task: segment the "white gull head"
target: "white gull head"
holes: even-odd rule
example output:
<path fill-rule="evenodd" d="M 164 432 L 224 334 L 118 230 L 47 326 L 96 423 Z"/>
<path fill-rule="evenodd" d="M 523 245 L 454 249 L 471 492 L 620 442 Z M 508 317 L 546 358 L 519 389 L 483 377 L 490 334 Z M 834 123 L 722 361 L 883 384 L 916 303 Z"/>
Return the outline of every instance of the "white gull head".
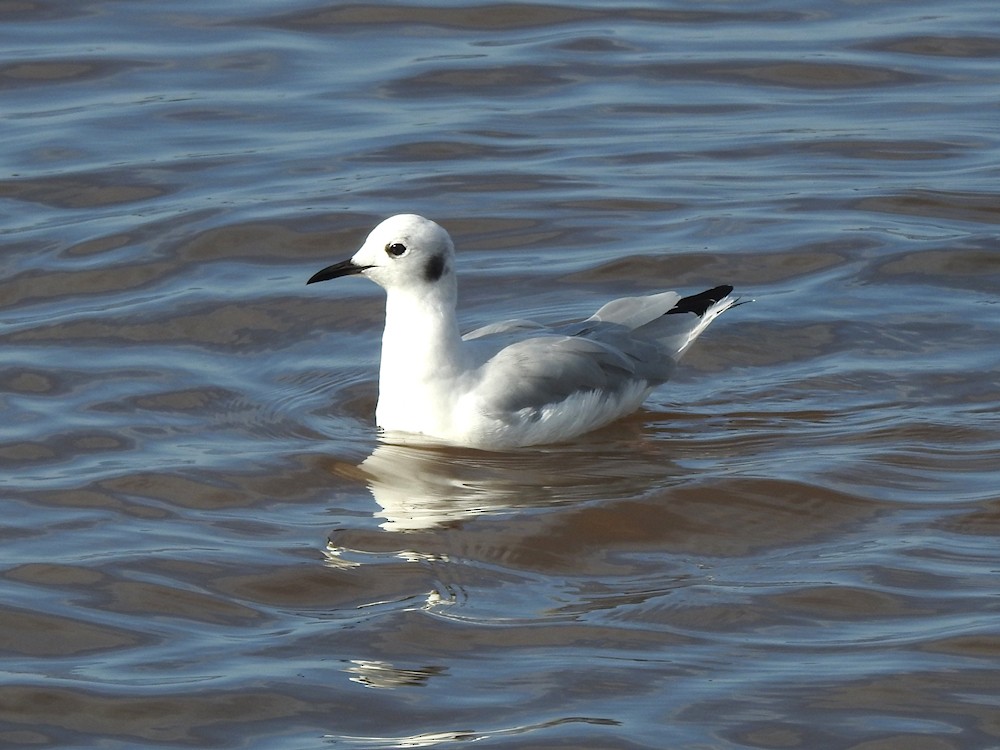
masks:
<path fill-rule="evenodd" d="M 307 283 L 312 283 L 352 274 L 363 274 L 388 291 L 403 290 L 434 294 L 432 287 L 443 288 L 454 287 L 454 245 L 448 233 L 437 223 L 418 215 L 404 214 L 387 218 L 373 229 L 360 249 L 347 261 L 332 265 L 315 274 Z"/>

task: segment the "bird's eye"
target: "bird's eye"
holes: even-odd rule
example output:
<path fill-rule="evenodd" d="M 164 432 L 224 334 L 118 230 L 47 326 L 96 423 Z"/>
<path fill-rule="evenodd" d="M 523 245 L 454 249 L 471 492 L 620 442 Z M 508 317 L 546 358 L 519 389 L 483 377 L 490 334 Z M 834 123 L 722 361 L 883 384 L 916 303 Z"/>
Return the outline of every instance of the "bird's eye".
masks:
<path fill-rule="evenodd" d="M 397 242 L 386 244 L 385 251 L 391 257 L 396 258 L 400 257 L 406 253 L 408 248 L 403 243 Z"/>

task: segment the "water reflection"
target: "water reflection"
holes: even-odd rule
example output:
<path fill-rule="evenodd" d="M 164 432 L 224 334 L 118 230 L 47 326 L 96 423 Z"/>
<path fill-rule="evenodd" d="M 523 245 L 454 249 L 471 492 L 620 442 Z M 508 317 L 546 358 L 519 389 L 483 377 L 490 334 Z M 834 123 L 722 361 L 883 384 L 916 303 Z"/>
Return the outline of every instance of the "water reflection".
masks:
<path fill-rule="evenodd" d="M 499 454 L 442 447 L 381 444 L 359 466 L 369 490 L 381 509 L 375 516 L 385 520 L 379 525 L 387 531 L 402 532 L 422 530 L 453 524 L 483 514 L 499 514 L 529 507 L 547 507 L 558 503 L 620 496 L 643 492 L 676 472 L 661 454 L 637 453 L 634 444 L 605 445 L 600 451 L 585 444 Z"/>
<path fill-rule="evenodd" d="M 351 680 L 370 688 L 393 689 L 391 688 L 423 686 L 430 678 L 447 673 L 447 668 L 436 666 L 429 666 L 417 668 L 401 668 L 380 660 L 351 660 L 351 666 L 345 670 L 352 675 Z"/>
<path fill-rule="evenodd" d="M 502 466 L 474 462 L 462 454 L 450 455 L 442 450 L 395 445 L 380 445 L 359 466 L 365 474 L 369 489 L 382 511 L 376 514 L 386 520 L 379 526 L 388 531 L 410 531 L 430 528 L 485 513 L 498 513 L 509 509 L 521 499 L 525 488 L 516 483 L 512 465 L 509 472 Z"/>

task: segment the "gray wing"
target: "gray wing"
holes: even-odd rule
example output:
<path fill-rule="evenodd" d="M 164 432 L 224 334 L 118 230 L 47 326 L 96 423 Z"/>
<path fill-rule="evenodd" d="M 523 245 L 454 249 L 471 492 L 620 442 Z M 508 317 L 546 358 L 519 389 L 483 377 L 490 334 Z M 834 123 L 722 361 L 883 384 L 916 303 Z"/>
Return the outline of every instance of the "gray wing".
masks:
<path fill-rule="evenodd" d="M 478 354 L 480 383 L 476 389 L 484 397 L 481 406 L 487 413 L 503 416 L 524 409 L 539 409 L 562 401 L 577 392 L 596 392 L 614 395 L 639 383 L 652 387 L 666 381 L 674 369 L 681 353 L 716 316 L 733 304 L 731 298 L 715 301 L 731 292 L 731 287 L 720 287 L 685 299 L 673 291 L 646 296 L 616 299 L 606 304 L 586 320 L 550 329 L 531 321 L 515 320 L 492 324 L 472 331 L 463 337 Z M 542 334 L 523 340 L 524 332 L 537 332 Z M 698 302 L 697 308 L 683 305 L 685 301 Z"/>
<path fill-rule="evenodd" d="M 599 391 L 613 395 L 641 380 L 652 385 L 662 381 L 660 373 L 672 367 L 672 361 L 651 344 L 633 341 L 629 347 L 615 347 L 587 337 L 551 335 L 533 338 L 514 343 L 499 351 L 480 368 L 481 381 L 477 389 L 483 396 L 482 407 L 486 413 L 504 415 L 524 409 L 539 409 L 562 401 L 577 392 Z"/>
<path fill-rule="evenodd" d="M 594 322 L 600 322 L 616 324 L 629 330 L 633 330 L 658 318 L 670 311 L 681 298 L 677 292 L 670 291 L 646 296 L 619 298 L 607 303 L 583 323 Z"/>
<path fill-rule="evenodd" d="M 559 332 L 585 336 L 617 346 L 626 338 L 636 341 L 655 343 L 660 350 L 666 352 L 676 362 L 690 345 L 715 318 L 738 301 L 730 296 L 732 286 L 722 285 L 684 298 L 675 292 L 665 292 L 644 297 L 623 298 L 611 301 L 586 320 L 574 326 L 563 328 Z"/>
<path fill-rule="evenodd" d="M 509 334 L 529 332 L 548 331 L 548 327 L 530 320 L 516 319 L 493 323 L 473 330 L 466 333 L 462 336 L 463 340 L 472 340 L 499 334 Z"/>
<path fill-rule="evenodd" d="M 607 303 L 586 320 L 552 328 L 530 320 L 516 319 L 489 324 L 471 331 L 463 335 L 463 340 L 471 340 L 493 335 L 529 332 L 553 332 L 571 335 L 585 335 L 591 331 L 602 328 L 599 324 L 613 324 L 618 329 L 632 330 L 655 320 L 671 310 L 681 298 L 678 293 L 670 291 L 646 296 L 619 298 Z"/>

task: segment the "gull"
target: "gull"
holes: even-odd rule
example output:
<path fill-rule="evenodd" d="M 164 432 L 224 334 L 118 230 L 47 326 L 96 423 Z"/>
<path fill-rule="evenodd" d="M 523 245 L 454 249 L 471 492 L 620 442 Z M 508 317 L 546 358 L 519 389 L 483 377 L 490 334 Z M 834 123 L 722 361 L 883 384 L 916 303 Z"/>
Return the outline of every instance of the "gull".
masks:
<path fill-rule="evenodd" d="M 384 440 L 414 443 L 444 444 L 488 450 L 503 450 L 568 440 L 606 425 L 638 409 L 650 392 L 669 378 L 682 355 L 715 318 L 738 302 L 728 284 L 686 297 L 672 291 L 610 301 L 584 321 L 550 327 L 522 319 L 494 323 L 461 335 L 456 315 L 457 291 L 454 244 L 445 228 L 419 215 L 401 214 L 380 222 L 352 258 L 326 267 L 312 276 L 306 284 L 359 274 L 382 286 L 386 293 L 385 323 L 382 342 L 376 422 Z"/>

